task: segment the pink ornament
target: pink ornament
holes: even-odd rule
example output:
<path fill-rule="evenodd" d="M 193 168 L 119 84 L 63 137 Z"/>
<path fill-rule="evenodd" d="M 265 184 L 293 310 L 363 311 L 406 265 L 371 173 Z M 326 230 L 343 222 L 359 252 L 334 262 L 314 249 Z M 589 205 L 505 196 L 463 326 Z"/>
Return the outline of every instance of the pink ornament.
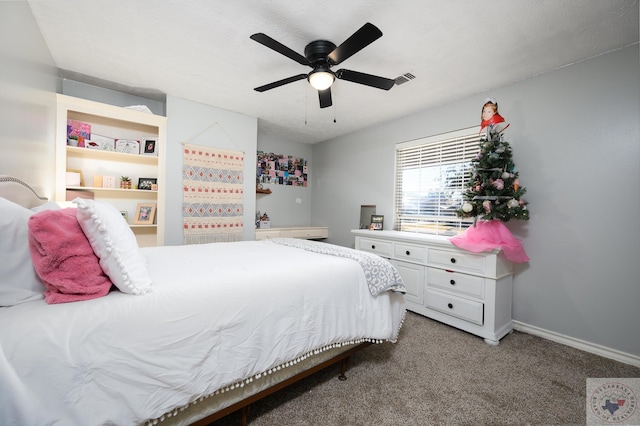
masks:
<path fill-rule="evenodd" d="M 496 189 L 501 190 L 504 188 L 504 181 L 501 179 L 496 179 L 492 184 Z"/>
<path fill-rule="evenodd" d="M 485 210 L 486 213 L 490 213 L 491 211 L 491 202 L 489 200 L 485 200 L 484 202 L 483 200 L 483 206 Z"/>

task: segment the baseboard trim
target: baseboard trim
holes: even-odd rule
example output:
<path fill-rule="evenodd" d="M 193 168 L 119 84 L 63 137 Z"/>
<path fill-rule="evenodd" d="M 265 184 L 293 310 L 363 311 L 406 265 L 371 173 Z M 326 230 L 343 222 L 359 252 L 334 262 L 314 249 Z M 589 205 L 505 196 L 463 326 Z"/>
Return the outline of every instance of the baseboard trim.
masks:
<path fill-rule="evenodd" d="M 640 356 L 634 355 L 578 339 L 564 335 L 514 320 L 513 323 L 515 330 L 525 333 L 530 334 L 572 347 L 591 353 L 618 361 L 638 367 L 640 367 Z"/>

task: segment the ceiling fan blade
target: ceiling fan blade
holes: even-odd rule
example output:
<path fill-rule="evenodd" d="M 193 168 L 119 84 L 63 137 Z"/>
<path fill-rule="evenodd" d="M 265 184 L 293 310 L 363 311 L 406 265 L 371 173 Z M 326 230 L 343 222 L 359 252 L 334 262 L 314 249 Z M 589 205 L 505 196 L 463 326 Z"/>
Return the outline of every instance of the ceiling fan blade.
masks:
<path fill-rule="evenodd" d="M 250 38 L 279 53 L 303 65 L 310 65 L 309 60 L 305 57 L 270 37 L 263 33 L 257 33 L 250 36 Z"/>
<path fill-rule="evenodd" d="M 395 80 L 377 76 L 359 72 L 345 69 L 340 69 L 335 73 L 337 78 L 348 81 L 373 87 L 385 90 L 389 90 L 395 85 Z"/>
<path fill-rule="evenodd" d="M 293 76 L 255 88 L 256 91 L 261 92 L 282 86 L 293 82 L 307 78 L 307 74 L 298 74 L 300 75 Z"/>
<path fill-rule="evenodd" d="M 320 108 L 324 108 L 332 106 L 332 101 L 331 90 L 332 89 L 328 88 L 324 90 L 318 90 L 320 106 Z"/>
<path fill-rule="evenodd" d="M 327 56 L 331 63 L 335 65 L 340 63 L 347 59 L 382 36 L 382 32 L 374 25 L 370 23 L 366 23 L 345 41 L 335 49 Z"/>

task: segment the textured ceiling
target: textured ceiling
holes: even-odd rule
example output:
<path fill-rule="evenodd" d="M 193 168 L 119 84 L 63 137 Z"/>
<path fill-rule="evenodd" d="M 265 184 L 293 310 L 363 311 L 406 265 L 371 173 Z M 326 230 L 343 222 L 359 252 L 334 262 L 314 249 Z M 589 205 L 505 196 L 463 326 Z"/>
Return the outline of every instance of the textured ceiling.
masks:
<path fill-rule="evenodd" d="M 307 143 L 322 141 L 381 122 L 404 116 L 463 97 L 508 84 L 638 42 L 639 36 L 639 0 L 451 0 L 447 1 L 407 0 L 325 0 L 318 2 L 282 0 L 264 1 L 158 0 L 33 0 L 28 2 L 57 67 L 64 70 L 134 88 L 193 100 L 259 118 L 259 131 L 286 140 Z M 319 109 L 317 92 L 304 79 L 260 94 L 254 87 L 306 72 L 310 69 L 250 39 L 251 34 L 261 31 L 302 55 L 307 42 L 323 38 L 339 45 L 366 22 L 371 22 L 383 31 L 383 36 L 335 68 L 343 68 L 391 78 L 411 72 L 415 79 L 386 91 L 340 80 L 332 85 L 333 107 Z"/>

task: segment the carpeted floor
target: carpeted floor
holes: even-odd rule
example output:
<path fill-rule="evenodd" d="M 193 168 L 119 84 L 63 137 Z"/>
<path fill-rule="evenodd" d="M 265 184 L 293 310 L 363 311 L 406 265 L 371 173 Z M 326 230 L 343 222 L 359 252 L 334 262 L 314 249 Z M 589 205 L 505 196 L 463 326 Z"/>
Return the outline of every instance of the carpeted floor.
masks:
<path fill-rule="evenodd" d="M 536 425 L 584 424 L 586 420 L 586 378 L 640 377 L 640 368 L 608 359 L 524 333 L 514 332 L 502 339 L 498 347 L 489 346 L 480 338 L 413 313 L 408 312 L 397 344 L 386 343 L 369 347 L 352 357 L 346 381 L 338 381 L 339 366 L 330 367 L 252 405 L 249 411 L 249 425 L 254 426 L 295 425 Z M 212 424 L 216 426 L 238 425 L 241 417 L 236 413 Z"/>

